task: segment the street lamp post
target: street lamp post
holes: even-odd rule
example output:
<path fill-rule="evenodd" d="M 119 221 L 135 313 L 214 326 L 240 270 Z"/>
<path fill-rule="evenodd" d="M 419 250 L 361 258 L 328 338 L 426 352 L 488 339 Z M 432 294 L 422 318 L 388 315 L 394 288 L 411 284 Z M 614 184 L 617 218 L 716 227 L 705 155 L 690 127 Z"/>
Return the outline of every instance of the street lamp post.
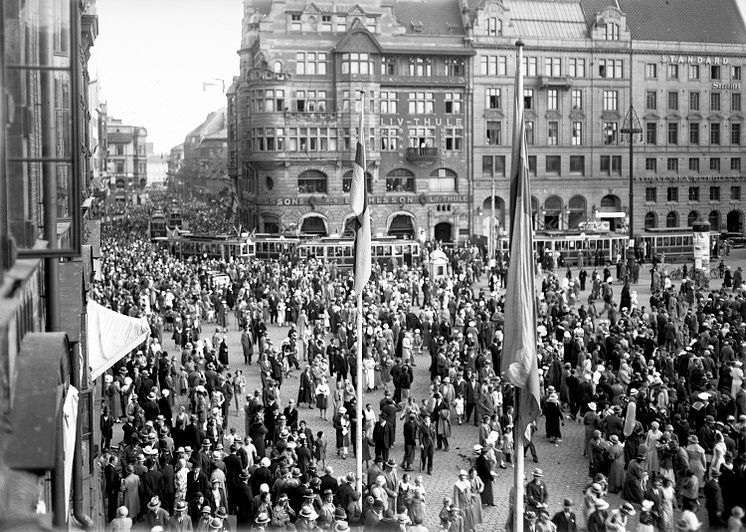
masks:
<path fill-rule="evenodd" d="M 624 120 L 621 132 L 629 135 L 629 196 L 628 200 L 629 204 L 629 245 L 632 249 L 631 257 L 628 251 L 628 264 L 631 266 L 635 258 L 634 252 L 635 248 L 634 235 L 634 184 L 633 179 L 634 173 L 633 169 L 634 153 L 634 136 L 643 132 L 640 121 L 631 102 L 630 106 Z"/>

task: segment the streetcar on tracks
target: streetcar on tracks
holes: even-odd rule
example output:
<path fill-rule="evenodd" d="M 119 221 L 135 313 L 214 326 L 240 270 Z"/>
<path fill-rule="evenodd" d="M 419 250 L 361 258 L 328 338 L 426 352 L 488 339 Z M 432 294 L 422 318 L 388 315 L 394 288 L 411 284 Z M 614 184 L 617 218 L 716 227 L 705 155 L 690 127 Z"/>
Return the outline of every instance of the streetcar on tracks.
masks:
<path fill-rule="evenodd" d="M 419 241 L 394 237 L 378 237 L 371 240 L 371 255 L 372 261 L 377 262 L 387 270 L 392 270 L 395 264 L 400 266 L 405 264 L 410 267 L 418 265 L 421 257 L 421 246 Z M 299 259 L 317 259 L 335 263 L 343 269 L 352 268 L 354 263 L 354 239 L 347 237 L 323 237 L 302 242 L 298 247 Z"/>

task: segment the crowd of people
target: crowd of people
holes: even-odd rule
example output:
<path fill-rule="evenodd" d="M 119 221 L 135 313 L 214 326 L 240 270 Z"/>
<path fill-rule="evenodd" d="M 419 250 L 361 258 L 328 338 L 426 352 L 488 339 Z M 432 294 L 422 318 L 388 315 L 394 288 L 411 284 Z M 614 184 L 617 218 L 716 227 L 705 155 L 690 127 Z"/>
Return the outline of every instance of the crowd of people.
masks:
<path fill-rule="evenodd" d="M 148 317 L 152 337 L 105 374 L 101 427 L 108 514 L 113 531 L 128 526 L 169 530 L 227 530 L 230 515 L 235 515 L 239 529 L 365 530 L 425 530 L 426 508 L 438 511 L 438 530 L 460 532 L 475 531 L 495 503 L 494 479 L 513 464 L 513 387 L 500 376 L 504 319 L 504 263 L 488 269 L 478 247 L 449 250 L 449 276 L 434 280 L 421 265 L 390 270 L 376 264 L 364 297 L 363 338 L 358 338 L 352 274 L 315 260 L 246 261 L 178 260 L 148 242 L 140 222 L 131 218 L 116 222 L 102 234 L 102 276 L 91 290 L 96 301 L 127 315 Z M 741 285 L 703 291 L 685 278 L 677 287 L 656 264 L 651 300 L 639 302 L 626 272 L 614 278 L 608 266 L 562 274 L 555 261 L 541 269 L 537 335 L 542 393 L 542 421 L 548 441 L 560 446 L 564 423 L 582 423 L 585 428 L 584 454 L 589 459 L 588 486 L 581 496 L 583 521 L 576 517 L 570 498 L 550 499 L 541 468 L 532 469 L 526 488 L 525 529 L 572 531 L 584 524 L 592 531 L 628 531 L 632 515 L 639 530 L 696 531 L 705 517 L 710 529 L 741 530 L 746 499 L 738 487 L 746 484 L 746 394 L 742 366 L 746 343 L 746 299 Z M 435 458 L 447 454 L 453 424 L 473 424 L 476 442 L 441 507 L 428 498 L 428 480 Z M 365 401 L 362 427 L 364 478 L 328 465 L 327 452 L 351 460 L 357 431 L 355 411 L 358 400 Z M 357 341 L 363 341 L 363 388 L 384 395 L 378 404 L 356 396 Z M 411 395 L 416 366 L 428 366 L 428 394 L 418 400 Z M 241 353 L 228 353 L 227 333 L 241 330 Z M 540 427 L 533 423 L 526 448 L 535 463 L 540 459 L 533 444 Z M 261 387 L 248 391 L 243 369 L 261 376 Z M 225 272 L 231 282 L 217 285 L 211 271 Z M 275 346 L 268 331 L 281 326 L 283 339 Z M 624 502 L 611 510 L 608 494 L 620 493 Z M 233 413 L 244 417 L 243 429 L 227 423 Z M 393 456 L 395 442 L 404 442 L 401 460 Z M 584 300 L 585 276 L 590 277 L 590 295 Z M 113 442 L 115 424 L 124 437 Z"/>

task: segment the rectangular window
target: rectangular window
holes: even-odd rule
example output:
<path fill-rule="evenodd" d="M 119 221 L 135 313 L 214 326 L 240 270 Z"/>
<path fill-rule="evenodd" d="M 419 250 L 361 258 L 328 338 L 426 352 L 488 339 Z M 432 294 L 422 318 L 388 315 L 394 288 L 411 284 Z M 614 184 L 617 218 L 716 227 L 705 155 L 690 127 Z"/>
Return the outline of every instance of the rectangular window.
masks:
<path fill-rule="evenodd" d="M 558 89 L 548 89 L 547 92 L 547 110 L 558 110 Z"/>
<path fill-rule="evenodd" d="M 657 144 L 657 123 L 653 122 L 646 122 L 646 144 L 653 145 Z"/>
<path fill-rule="evenodd" d="M 604 138 L 604 145 L 614 145 L 618 143 L 618 122 L 604 122 L 603 128 Z"/>
<path fill-rule="evenodd" d="M 689 145 L 699 145 L 700 141 L 700 124 L 697 122 L 689 122 Z"/>
<path fill-rule="evenodd" d="M 622 163 L 622 156 L 614 156 L 602 155 L 600 158 L 600 172 L 609 175 L 621 175 Z"/>
<path fill-rule="evenodd" d="M 700 70 L 699 65 L 690 65 L 692 64 L 688 65 L 688 76 L 690 80 L 699 80 L 700 78 Z"/>
<path fill-rule="evenodd" d="M 494 175 L 500 177 L 505 177 L 505 156 L 501 155 L 494 157 Z"/>
<path fill-rule="evenodd" d="M 537 157 L 534 155 L 529 155 L 528 157 L 529 169 L 529 175 L 534 176 L 534 178 L 537 174 Z"/>
<path fill-rule="evenodd" d="M 719 172 L 720 170 L 720 158 L 718 157 L 711 157 L 709 166 L 711 171 L 715 171 Z"/>
<path fill-rule="evenodd" d="M 599 77 L 604 78 L 623 78 L 623 60 L 619 59 L 599 59 Z"/>
<path fill-rule="evenodd" d="M 547 175 L 560 175 L 561 171 L 561 156 L 553 156 L 547 155 L 545 158 L 545 167 Z"/>
<path fill-rule="evenodd" d="M 668 123 L 668 145 L 678 145 L 678 123 L 673 123 Z"/>
<path fill-rule="evenodd" d="M 736 186 L 730 186 L 730 199 L 733 200 L 740 201 L 741 199 L 741 186 L 734 185 Z"/>
<path fill-rule="evenodd" d="M 445 147 L 446 151 L 462 151 L 463 145 L 463 128 L 446 128 Z"/>
<path fill-rule="evenodd" d="M 688 165 L 689 171 L 696 172 L 698 173 L 700 168 L 699 159 L 700 158 L 694 157 L 688 159 Z"/>
<path fill-rule="evenodd" d="M 295 95 L 296 107 L 296 112 L 306 112 L 306 92 L 302 90 L 297 90 Z"/>
<path fill-rule="evenodd" d="M 678 79 L 679 75 L 679 68 L 678 64 L 668 64 L 667 74 L 669 79 L 675 80 Z"/>
<path fill-rule="evenodd" d="M 493 174 L 493 156 L 487 155 L 482 156 L 482 172 L 483 176 L 491 177 Z"/>
<path fill-rule="evenodd" d="M 559 127 L 559 122 L 555 121 L 548 121 L 547 140 L 547 145 L 554 146 L 558 145 Z"/>
<path fill-rule="evenodd" d="M 572 109 L 577 110 L 583 110 L 583 95 L 582 90 L 578 89 L 573 89 L 571 93 Z"/>
<path fill-rule="evenodd" d="M 657 109 L 657 92 L 653 90 L 654 91 L 646 91 L 646 108 L 652 110 Z"/>
<path fill-rule="evenodd" d="M 741 100 L 742 102 L 741 93 L 735 92 L 731 94 L 731 111 L 741 111 L 742 109 Z"/>
<path fill-rule="evenodd" d="M 647 79 L 657 79 L 657 64 L 655 63 L 647 63 L 645 68 L 646 76 Z"/>
<path fill-rule="evenodd" d="M 321 22 L 320 31 L 325 32 L 331 32 L 332 30 L 332 16 L 330 15 L 322 15 L 321 20 Z"/>
<path fill-rule="evenodd" d="M 720 201 L 720 187 L 718 186 L 710 186 L 709 191 L 709 197 L 710 201 Z"/>
<path fill-rule="evenodd" d="M 408 147 L 413 148 L 420 148 L 435 147 L 435 128 L 421 128 L 412 128 L 408 129 Z"/>
<path fill-rule="evenodd" d="M 689 106 L 691 111 L 700 111 L 700 95 L 699 91 L 691 91 L 689 94 Z"/>
<path fill-rule="evenodd" d="M 529 109 L 533 109 L 533 96 L 534 92 L 533 89 L 524 89 L 524 109 L 529 110 Z"/>
<path fill-rule="evenodd" d="M 585 175 L 585 157 L 581 155 L 570 155 L 570 173 L 574 175 Z"/>
<path fill-rule="evenodd" d="M 735 81 L 740 81 L 742 78 L 742 67 L 740 66 L 732 66 L 731 73 L 731 79 Z"/>
<path fill-rule="evenodd" d="M 482 56 L 480 59 L 480 73 L 483 75 L 497 76 L 495 75 L 505 76 L 507 69 L 507 60 L 506 56 Z"/>
<path fill-rule="evenodd" d="M 667 198 L 666 198 L 668 202 L 678 202 L 678 187 L 676 187 L 670 186 L 672 187 L 667 187 Z"/>
<path fill-rule="evenodd" d="M 394 114 L 398 113 L 398 104 L 397 93 L 392 91 L 382 91 L 380 94 L 380 114 Z"/>
<path fill-rule="evenodd" d="M 690 186 L 688 189 L 688 200 L 691 201 L 697 202 L 699 201 L 700 193 L 700 187 L 698 186 Z"/>
<path fill-rule="evenodd" d="M 605 26 L 605 37 L 604 35 L 605 40 L 619 40 L 620 36 L 620 25 L 612 22 L 607 22 Z"/>
<path fill-rule="evenodd" d="M 736 171 L 740 172 L 741 170 L 741 158 L 739 157 L 732 157 L 730 161 L 730 166 L 732 171 Z"/>
<path fill-rule="evenodd" d="M 731 145 L 741 145 L 741 124 L 733 122 L 731 125 Z"/>
<path fill-rule="evenodd" d="M 710 95 L 710 110 L 713 111 L 720 111 L 721 109 L 721 97 L 720 93 L 716 92 L 712 92 Z"/>
<path fill-rule="evenodd" d="M 446 75 L 452 77 L 457 77 L 464 76 L 465 72 L 465 64 L 463 58 L 447 58 L 445 61 L 446 71 Z"/>
<path fill-rule="evenodd" d="M 525 125 L 526 145 L 534 145 L 535 141 L 534 126 L 534 121 L 525 121 Z"/>
<path fill-rule="evenodd" d="M 676 158 L 668 158 L 667 161 L 667 170 L 670 171 L 674 172 L 678 171 L 678 159 Z"/>
<path fill-rule="evenodd" d="M 371 56 L 367 53 L 350 52 L 350 53 L 342 53 L 341 73 L 347 75 L 369 75 L 374 73 L 374 66 Z"/>
<path fill-rule="evenodd" d="M 497 36 L 502 35 L 502 20 L 496 17 L 487 17 L 486 31 L 486 35 L 491 36 Z"/>
<path fill-rule="evenodd" d="M 652 172 L 656 172 L 657 170 L 657 159 L 653 157 L 651 158 L 646 158 L 645 161 L 645 167 L 646 171 Z"/>
<path fill-rule="evenodd" d="M 416 93 L 408 93 L 408 110 L 409 114 L 430 114 L 434 113 L 434 92 L 418 92 Z"/>
<path fill-rule="evenodd" d="M 486 107 L 489 109 L 499 109 L 502 107 L 501 102 L 501 89 L 497 88 L 486 88 Z"/>
<path fill-rule="evenodd" d="M 296 74 L 301 75 L 305 75 L 305 53 L 301 52 L 296 52 Z"/>
<path fill-rule="evenodd" d="M 524 76 L 529 77 L 533 77 L 537 76 L 537 63 L 538 61 L 536 57 L 532 57 L 524 56 L 522 59 L 522 64 Z"/>
<path fill-rule="evenodd" d="M 618 110 L 618 91 L 612 90 L 605 90 L 603 93 L 603 109 L 607 111 L 614 111 Z"/>
<path fill-rule="evenodd" d="M 366 29 L 371 33 L 375 34 L 376 32 L 376 17 L 366 17 Z"/>
<path fill-rule="evenodd" d="M 572 132 L 571 145 L 576 146 L 581 146 L 583 143 L 583 123 L 579 121 L 574 121 L 572 124 Z"/>
<path fill-rule="evenodd" d="M 721 67 L 718 65 L 711 65 L 710 68 L 710 79 L 713 80 L 720 80 L 721 78 Z"/>
<path fill-rule="evenodd" d="M 585 70 L 586 60 L 582 58 L 570 58 L 568 62 L 568 76 L 576 78 L 585 78 Z"/>
<path fill-rule="evenodd" d="M 487 121 L 486 130 L 486 139 L 488 145 L 501 145 L 501 122 L 497 121 Z"/>
<path fill-rule="evenodd" d="M 445 114 L 461 114 L 462 112 L 463 95 L 459 92 L 446 92 L 445 95 Z"/>
<path fill-rule="evenodd" d="M 716 123 L 710 123 L 710 145 L 720 145 L 720 124 Z"/>
<path fill-rule="evenodd" d="M 432 77 L 432 62 L 430 57 L 409 57 L 409 76 L 416 77 Z"/>
<path fill-rule="evenodd" d="M 302 31 L 301 15 L 299 14 L 292 14 L 291 17 L 291 31 Z"/>
<path fill-rule="evenodd" d="M 343 16 L 339 16 L 339 14 L 336 18 L 336 32 L 342 33 L 346 32 L 346 18 Z"/>
<path fill-rule="evenodd" d="M 399 149 L 400 139 L 400 132 L 398 128 L 383 128 L 380 130 L 381 146 L 381 151 L 396 151 Z"/>
<path fill-rule="evenodd" d="M 392 76 L 397 74 L 397 65 L 396 58 L 391 56 L 381 56 L 381 75 Z"/>
<path fill-rule="evenodd" d="M 561 58 L 556 57 L 554 58 L 545 58 L 544 71 L 544 75 L 548 77 L 561 77 Z"/>
<path fill-rule="evenodd" d="M 646 187 L 645 192 L 645 201 L 648 202 L 656 203 L 657 201 L 657 188 L 655 187 Z"/>
<path fill-rule="evenodd" d="M 668 110 L 678 110 L 678 92 L 676 91 L 669 91 L 668 94 Z"/>

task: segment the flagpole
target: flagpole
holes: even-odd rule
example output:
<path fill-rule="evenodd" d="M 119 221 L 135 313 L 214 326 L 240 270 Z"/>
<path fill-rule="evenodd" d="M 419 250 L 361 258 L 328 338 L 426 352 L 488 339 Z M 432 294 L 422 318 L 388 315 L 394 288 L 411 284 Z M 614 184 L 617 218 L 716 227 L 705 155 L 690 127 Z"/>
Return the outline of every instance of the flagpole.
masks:
<path fill-rule="evenodd" d="M 356 407 L 356 458 L 357 490 L 362 496 L 363 450 L 363 365 L 362 361 L 363 357 L 363 304 L 362 291 L 356 294 L 357 300 L 357 349 L 356 358 L 357 362 L 356 371 L 356 394 L 357 398 Z"/>
<path fill-rule="evenodd" d="M 514 423 L 514 498 L 514 507 L 513 532 L 523 532 L 524 500 L 524 432 L 520 427 L 520 423 Z M 517 48 L 516 65 L 516 71 L 517 81 L 515 90 L 521 93 L 514 95 L 517 101 L 523 101 L 517 99 L 523 97 L 522 66 L 522 56 L 523 42 L 519 39 L 515 44 Z M 522 388 L 518 387 L 514 387 L 515 416 L 520 416 L 521 409 L 520 408 Z M 513 252 L 519 252 L 518 247 L 514 247 L 511 242 L 511 261 Z M 519 127 L 520 125 L 516 120 L 513 127 Z M 517 153 L 513 146 L 513 155 Z M 514 142 L 516 136 L 514 131 Z M 513 227 L 511 227 L 511 234 L 513 231 Z M 515 204 L 512 199 L 511 203 Z"/>

